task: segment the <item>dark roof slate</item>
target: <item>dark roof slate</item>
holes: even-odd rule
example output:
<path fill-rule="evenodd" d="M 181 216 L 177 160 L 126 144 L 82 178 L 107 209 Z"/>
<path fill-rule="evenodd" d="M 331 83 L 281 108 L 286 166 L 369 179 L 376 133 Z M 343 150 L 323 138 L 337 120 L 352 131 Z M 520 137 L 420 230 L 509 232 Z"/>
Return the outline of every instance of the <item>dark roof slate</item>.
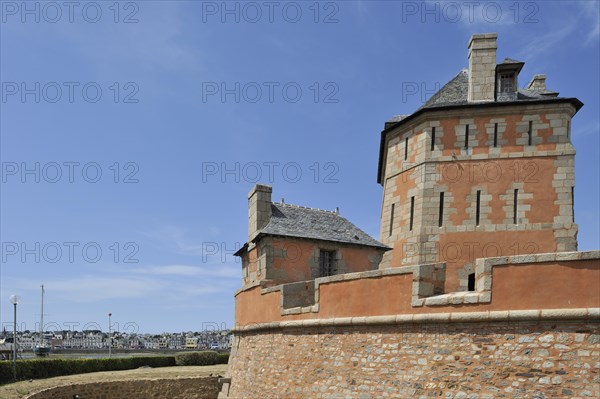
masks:
<path fill-rule="evenodd" d="M 276 203 L 271 204 L 272 215 L 268 224 L 261 230 L 260 234 L 303 238 L 338 242 L 343 243 L 375 247 L 387 249 L 389 248 L 373 238 L 346 219 L 335 212 L 286 204 Z"/>
<path fill-rule="evenodd" d="M 516 60 L 506 57 L 501 63 L 500 61 L 500 65 L 505 64 L 525 64 L 523 63 L 525 62 Z"/>
<path fill-rule="evenodd" d="M 542 90 L 534 90 L 519 88 L 517 93 L 518 97 L 518 100 L 534 100 L 542 98 L 556 98 L 559 93 L 554 91 L 546 90 L 540 91 Z"/>
<path fill-rule="evenodd" d="M 468 92 L 468 70 L 462 70 L 454 77 L 418 109 L 425 108 L 433 108 L 439 106 L 443 106 L 451 104 L 453 105 L 457 105 L 462 103 L 467 104 Z"/>
<path fill-rule="evenodd" d="M 463 69 L 418 109 L 427 109 L 452 105 L 469 105 L 468 98 L 468 78 L 469 80 L 468 70 Z M 543 91 L 538 91 L 519 88 L 517 94 L 517 101 L 554 99 L 557 98 L 558 93 L 549 90 Z M 515 101 L 512 99 L 499 97 L 495 102 L 511 101 Z M 509 63 L 519 63 L 521 62 L 507 58 L 502 62 Z"/>
<path fill-rule="evenodd" d="M 393 123 L 398 122 L 408 117 L 410 115 L 406 114 L 400 114 L 402 115 L 397 115 L 393 116 L 390 120 L 387 121 L 387 123 Z"/>

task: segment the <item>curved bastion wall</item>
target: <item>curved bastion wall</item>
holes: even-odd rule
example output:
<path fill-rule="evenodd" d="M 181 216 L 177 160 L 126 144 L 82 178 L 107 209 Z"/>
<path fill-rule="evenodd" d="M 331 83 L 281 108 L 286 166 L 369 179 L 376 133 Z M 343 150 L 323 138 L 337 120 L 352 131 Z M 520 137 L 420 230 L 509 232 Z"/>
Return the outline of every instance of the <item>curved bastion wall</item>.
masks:
<path fill-rule="evenodd" d="M 599 396 L 598 351 L 600 336 L 597 322 L 548 319 L 541 321 L 483 321 L 444 323 L 422 322 L 404 325 L 358 325 L 284 328 L 269 331 L 241 333 L 235 340 L 237 354 L 230 366 L 231 386 L 221 397 L 257 399 L 264 398 L 304 399 L 309 398 L 369 399 L 382 398 L 429 398 L 433 397 L 473 399 L 508 398 L 586 398 Z"/>
<path fill-rule="evenodd" d="M 222 387 L 219 398 L 421 398 L 432 397 L 459 398 L 579 398 L 600 396 L 600 251 L 540 254 L 480 259 L 476 261 L 476 290 L 435 295 L 436 287 L 443 286 L 445 267 L 443 263 L 402 267 L 341 275 L 265 288 L 257 285 L 236 292 L 236 319 L 235 338 L 230 359 L 228 380 Z"/>

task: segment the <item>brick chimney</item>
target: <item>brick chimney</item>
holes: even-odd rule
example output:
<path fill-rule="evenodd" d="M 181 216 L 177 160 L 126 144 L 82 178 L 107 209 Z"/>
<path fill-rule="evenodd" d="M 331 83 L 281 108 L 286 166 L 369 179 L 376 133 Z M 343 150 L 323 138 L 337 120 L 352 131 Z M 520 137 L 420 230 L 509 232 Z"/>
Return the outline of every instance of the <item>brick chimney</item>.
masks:
<path fill-rule="evenodd" d="M 544 74 L 537 74 L 535 75 L 534 75 L 527 88 L 530 90 L 543 91 L 547 90 L 546 89 L 546 85 L 545 81 L 546 79 L 546 75 Z"/>
<path fill-rule="evenodd" d="M 248 242 L 251 242 L 256 236 L 268 223 L 271 217 L 272 212 L 271 209 L 271 201 L 272 187 L 267 185 L 257 184 L 253 188 L 248 195 Z"/>
<path fill-rule="evenodd" d="M 468 93 L 468 102 L 481 102 L 494 101 L 495 95 L 495 80 L 497 37 L 497 33 L 487 33 L 483 34 L 473 34 L 468 45 L 469 70 Z"/>

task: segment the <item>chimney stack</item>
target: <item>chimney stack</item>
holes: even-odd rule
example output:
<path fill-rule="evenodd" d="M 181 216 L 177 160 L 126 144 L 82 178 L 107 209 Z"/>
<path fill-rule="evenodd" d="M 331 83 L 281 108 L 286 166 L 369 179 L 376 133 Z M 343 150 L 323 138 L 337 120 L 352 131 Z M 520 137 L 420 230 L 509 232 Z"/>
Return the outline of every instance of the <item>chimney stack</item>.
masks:
<path fill-rule="evenodd" d="M 258 184 L 248 193 L 248 242 L 251 242 L 268 223 L 272 215 L 271 206 L 271 201 L 272 187 L 267 185 Z"/>
<path fill-rule="evenodd" d="M 468 91 L 468 102 L 483 102 L 494 101 L 495 97 L 495 83 L 497 37 L 497 33 L 487 33 L 483 34 L 473 34 L 468 45 L 469 70 Z"/>
<path fill-rule="evenodd" d="M 535 75 L 534 75 L 528 86 L 529 91 L 530 90 L 541 91 L 545 91 L 546 89 L 546 85 L 545 81 L 546 79 L 546 75 L 544 74 L 537 74 Z"/>

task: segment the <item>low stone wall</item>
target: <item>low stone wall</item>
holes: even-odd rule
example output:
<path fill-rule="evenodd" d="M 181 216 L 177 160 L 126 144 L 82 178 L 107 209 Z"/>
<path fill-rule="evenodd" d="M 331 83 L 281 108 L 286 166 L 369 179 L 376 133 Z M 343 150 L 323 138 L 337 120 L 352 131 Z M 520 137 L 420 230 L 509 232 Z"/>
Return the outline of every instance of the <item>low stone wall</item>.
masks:
<path fill-rule="evenodd" d="M 600 251 L 587 251 L 525 255 L 477 259 L 475 268 L 476 290 L 440 294 L 440 289 L 445 279 L 445 263 L 417 265 L 330 276 L 308 281 L 270 287 L 257 286 L 236 292 L 236 329 L 264 324 L 302 320 L 357 317 L 406 315 L 432 313 L 502 311 L 510 310 L 595 308 L 600 306 Z"/>
<path fill-rule="evenodd" d="M 216 399 L 218 395 L 218 381 L 216 377 L 205 377 L 201 378 L 188 378 L 141 380 L 103 382 L 56 387 L 32 394 L 26 399 L 69 399 L 78 394 L 81 399 L 147 399 L 154 398 L 185 399 Z"/>
<path fill-rule="evenodd" d="M 272 329 L 237 331 L 230 366 L 231 386 L 221 397 L 256 399 L 280 398 L 291 399 L 321 398 L 326 399 L 424 398 L 483 399 L 499 398 L 524 399 L 579 398 L 600 397 L 600 324 L 597 315 L 576 321 L 544 319 L 516 321 L 458 322 L 353 325 L 305 326 L 292 324 Z"/>

